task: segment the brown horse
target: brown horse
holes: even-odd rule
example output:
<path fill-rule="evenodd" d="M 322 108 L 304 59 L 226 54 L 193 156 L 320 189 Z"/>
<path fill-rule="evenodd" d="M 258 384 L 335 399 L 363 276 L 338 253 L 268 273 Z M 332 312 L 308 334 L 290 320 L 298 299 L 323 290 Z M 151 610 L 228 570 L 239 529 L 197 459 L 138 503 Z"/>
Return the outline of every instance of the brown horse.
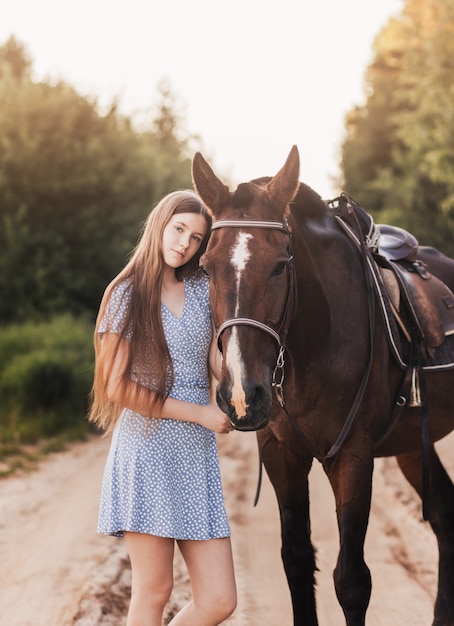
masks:
<path fill-rule="evenodd" d="M 281 520 L 283 562 L 292 598 L 295 625 L 316 626 L 317 620 L 314 587 L 315 554 L 311 539 L 309 512 L 308 476 L 314 457 L 320 459 L 334 492 L 341 545 L 334 574 L 336 592 L 348 626 L 363 626 L 371 591 L 371 579 L 363 551 L 370 509 L 372 476 L 375 456 L 396 456 L 402 472 L 421 496 L 427 483 L 428 518 L 439 545 L 439 584 L 432 625 L 454 626 L 454 487 L 432 445 L 454 428 L 454 368 L 449 362 L 440 368 L 419 366 L 427 354 L 418 349 L 418 367 L 411 370 L 421 375 L 422 406 L 409 406 L 407 388 L 408 374 L 391 349 L 384 316 L 372 283 L 378 283 L 370 258 L 367 213 L 351 210 L 351 203 L 344 202 L 351 223 L 306 185 L 299 183 L 299 156 L 295 146 L 281 170 L 273 177 L 240 184 L 233 193 L 221 182 L 199 152 L 193 162 L 194 185 L 206 205 L 212 210 L 215 220 L 211 239 L 201 263 L 210 277 L 212 310 L 223 358 L 222 374 L 217 389 L 217 402 L 238 431 L 257 430 L 261 457 L 276 492 Z M 432 249 L 419 251 L 432 274 L 439 275 L 454 291 L 454 262 Z M 429 408 L 430 422 L 422 418 Z M 429 469 L 423 472 L 424 455 Z"/>

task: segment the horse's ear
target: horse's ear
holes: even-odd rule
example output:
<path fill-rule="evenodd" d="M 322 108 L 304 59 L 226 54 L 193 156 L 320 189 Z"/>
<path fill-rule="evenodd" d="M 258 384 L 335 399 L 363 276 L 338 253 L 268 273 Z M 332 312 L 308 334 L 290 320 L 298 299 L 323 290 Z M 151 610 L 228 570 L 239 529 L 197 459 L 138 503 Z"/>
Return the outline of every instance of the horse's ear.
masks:
<path fill-rule="evenodd" d="M 276 207 L 282 208 L 283 212 L 288 213 L 288 206 L 295 196 L 299 187 L 299 173 L 300 165 L 298 148 L 295 144 L 291 150 L 284 165 L 274 177 L 270 181 L 267 186 L 267 191 Z"/>
<path fill-rule="evenodd" d="M 193 183 L 196 191 L 200 196 L 205 205 L 217 216 L 222 207 L 229 198 L 229 188 L 223 184 L 215 174 L 210 166 L 199 151 L 193 157 L 192 172 Z"/>

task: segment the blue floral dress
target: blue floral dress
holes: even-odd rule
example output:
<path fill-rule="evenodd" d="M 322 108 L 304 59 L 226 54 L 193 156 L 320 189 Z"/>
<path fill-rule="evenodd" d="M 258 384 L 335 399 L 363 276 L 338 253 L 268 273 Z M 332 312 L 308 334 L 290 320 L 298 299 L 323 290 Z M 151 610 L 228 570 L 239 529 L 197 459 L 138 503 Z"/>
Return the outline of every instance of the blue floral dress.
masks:
<path fill-rule="evenodd" d="M 98 532 L 123 537 L 123 531 L 133 531 L 178 539 L 205 540 L 230 536 L 230 530 L 225 508 L 220 473 L 215 433 L 197 424 L 170 419 L 147 418 L 128 409 L 124 409 L 115 428 L 104 472 L 99 517 Z M 173 398 L 203 405 L 210 403 L 207 359 L 212 333 L 207 280 L 202 275 L 184 279 L 185 295 L 184 309 L 179 319 L 161 304 L 163 326 L 174 369 L 174 383 L 169 395 Z M 131 287 L 126 281 L 114 289 L 98 332 L 120 333 L 124 327 L 124 318 L 130 302 Z M 152 388 L 151 379 L 138 381 Z"/>

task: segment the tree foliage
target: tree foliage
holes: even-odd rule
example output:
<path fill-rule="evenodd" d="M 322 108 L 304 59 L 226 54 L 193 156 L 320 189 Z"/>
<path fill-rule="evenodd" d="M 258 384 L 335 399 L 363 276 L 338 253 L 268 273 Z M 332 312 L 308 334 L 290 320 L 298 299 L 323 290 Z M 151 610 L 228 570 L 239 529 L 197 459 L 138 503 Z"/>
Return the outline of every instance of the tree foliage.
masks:
<path fill-rule="evenodd" d="M 346 134 L 342 147 L 342 169 L 345 189 L 374 214 L 379 221 L 395 223 L 412 231 L 422 242 L 434 245 L 454 257 L 454 3 L 443 0 L 406 0 L 401 15 L 391 20 L 375 40 L 373 61 L 366 73 L 366 99 L 364 104 L 349 112 L 346 119 Z"/>
<path fill-rule="evenodd" d="M 31 78 L 31 63 L 23 46 L 11 37 L 0 51 L 0 322 L 18 321 L 31 318 L 46 317 L 65 310 L 77 314 L 85 311 L 96 312 L 104 287 L 124 264 L 125 258 L 135 244 L 144 220 L 152 207 L 166 192 L 191 185 L 188 140 L 178 138 L 179 129 L 171 107 L 170 89 L 160 94 L 162 102 L 150 127 L 138 131 L 131 120 L 121 115 L 114 104 L 106 114 L 100 114 L 96 100 L 82 96 L 67 83 L 34 82 Z"/>

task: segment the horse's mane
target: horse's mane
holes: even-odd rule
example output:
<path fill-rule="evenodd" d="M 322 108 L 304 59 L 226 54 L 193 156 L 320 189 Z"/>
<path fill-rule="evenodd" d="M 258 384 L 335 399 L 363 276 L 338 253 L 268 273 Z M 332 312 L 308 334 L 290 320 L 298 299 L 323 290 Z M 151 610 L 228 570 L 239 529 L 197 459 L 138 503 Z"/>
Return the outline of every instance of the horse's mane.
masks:
<path fill-rule="evenodd" d="M 295 197 L 290 205 L 292 213 L 299 215 L 303 212 L 306 217 L 311 217 L 316 218 L 321 216 L 327 210 L 327 205 L 320 195 L 310 187 L 304 183 L 300 182 L 298 190 Z M 248 198 L 252 199 L 252 189 L 246 182 L 238 186 L 235 196 L 240 192 L 241 196 L 246 200 Z M 272 180 L 272 177 L 267 176 L 252 180 L 251 183 L 263 187 Z"/>
<path fill-rule="evenodd" d="M 251 183 L 243 183 L 239 184 L 232 197 L 232 205 L 237 209 L 248 207 L 253 201 L 254 197 L 254 189 L 253 185 L 264 186 L 256 181 L 251 181 Z"/>
<path fill-rule="evenodd" d="M 304 215 L 307 217 L 320 218 L 320 216 L 325 214 L 327 207 L 326 203 L 317 192 L 307 185 L 303 183 L 300 183 L 299 188 L 295 197 L 291 203 L 291 207 L 292 211 L 298 214 L 304 211 Z"/>

